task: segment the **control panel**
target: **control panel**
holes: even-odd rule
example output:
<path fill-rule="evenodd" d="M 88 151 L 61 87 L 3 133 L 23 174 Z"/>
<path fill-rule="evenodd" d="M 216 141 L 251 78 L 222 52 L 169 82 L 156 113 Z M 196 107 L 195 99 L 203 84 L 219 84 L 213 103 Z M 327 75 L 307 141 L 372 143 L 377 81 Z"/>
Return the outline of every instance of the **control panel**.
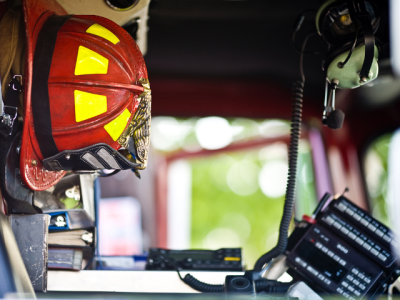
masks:
<path fill-rule="evenodd" d="M 327 208 L 316 216 L 316 222 L 309 225 L 303 236 L 298 240 L 288 256 L 288 263 L 290 267 L 290 273 L 316 285 L 321 292 L 340 294 L 349 299 L 358 299 L 368 294 L 372 294 L 397 278 L 400 273 L 395 263 L 395 259 L 391 254 L 390 248 L 396 245 L 391 231 L 384 225 L 376 220 L 365 211 L 361 209 L 343 196 L 331 202 Z"/>
<path fill-rule="evenodd" d="M 240 271 L 244 270 L 242 258 L 242 253 L 240 248 L 224 248 L 216 250 L 171 250 L 156 248 L 150 248 L 145 270 L 174 270 L 178 269 L 183 270 L 202 270 L 225 271 Z"/>
<path fill-rule="evenodd" d="M 393 234 L 387 227 L 353 204 L 343 197 L 333 202 L 333 203 L 321 218 L 321 221 L 327 225 L 334 232 L 339 236 L 357 248 L 362 252 L 384 268 L 387 268 L 393 265 L 395 259 L 391 254 L 391 246 L 397 247 L 397 243 L 393 239 Z"/>

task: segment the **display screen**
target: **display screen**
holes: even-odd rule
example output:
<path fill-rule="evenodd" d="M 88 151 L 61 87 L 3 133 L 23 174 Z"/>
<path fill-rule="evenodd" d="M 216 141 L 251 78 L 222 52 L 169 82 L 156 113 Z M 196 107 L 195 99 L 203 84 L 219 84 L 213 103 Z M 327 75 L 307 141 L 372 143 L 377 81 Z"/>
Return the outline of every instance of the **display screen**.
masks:
<path fill-rule="evenodd" d="M 309 241 L 303 241 L 299 246 L 296 252 L 297 252 L 299 257 L 310 265 L 320 273 L 327 277 L 334 282 L 338 284 L 345 275 L 348 270 L 331 258 L 315 247 L 313 243 Z"/>
<path fill-rule="evenodd" d="M 170 251 L 169 253 L 169 257 L 177 261 L 181 261 L 185 259 L 190 258 L 194 260 L 213 260 L 214 258 L 214 252 L 212 251 Z"/>

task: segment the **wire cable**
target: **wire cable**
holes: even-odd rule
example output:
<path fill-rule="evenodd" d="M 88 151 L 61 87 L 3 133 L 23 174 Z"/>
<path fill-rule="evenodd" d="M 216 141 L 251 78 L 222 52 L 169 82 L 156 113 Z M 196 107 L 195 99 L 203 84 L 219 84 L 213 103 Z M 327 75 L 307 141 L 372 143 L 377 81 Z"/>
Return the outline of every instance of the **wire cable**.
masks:
<path fill-rule="evenodd" d="M 291 128 L 289 149 L 288 158 L 289 165 L 288 172 L 288 178 L 285 199 L 284 208 L 279 230 L 279 236 L 277 244 L 274 248 L 260 257 L 255 264 L 253 272 L 260 272 L 264 265 L 269 263 L 273 259 L 282 254 L 286 249 L 288 241 L 288 232 L 290 223 L 292 218 L 295 194 L 297 167 L 298 147 L 301 131 L 302 112 L 303 94 L 305 79 L 303 67 L 303 51 L 300 55 L 300 69 L 301 81 L 295 81 L 293 88 L 293 99 L 291 123 Z M 310 32 L 303 41 L 302 50 L 304 50 L 309 37 L 314 33 Z"/>
<path fill-rule="evenodd" d="M 186 274 L 184 278 L 181 277 L 179 270 L 176 270 L 178 274 L 178 275 L 183 282 L 188 285 L 192 288 L 198 291 L 205 293 L 223 293 L 224 291 L 224 285 L 220 284 L 210 284 L 200 281 L 194 277 L 190 274 Z"/>
<path fill-rule="evenodd" d="M 308 9 L 299 14 L 294 25 L 294 27 L 292 35 L 292 42 L 295 49 L 298 53 L 308 54 L 319 55 L 323 55 L 323 53 L 315 51 L 311 52 L 306 52 L 305 49 L 301 49 L 297 48 L 295 41 L 297 32 L 299 32 L 302 26 L 305 19 L 305 14 L 308 12 L 312 12 L 316 13 L 317 11 L 312 9 Z M 317 34 L 318 32 L 315 30 L 317 29 L 312 29 L 313 35 Z"/>
<path fill-rule="evenodd" d="M 187 273 L 183 279 L 180 273 L 176 268 L 178 275 L 183 282 L 188 285 L 192 288 L 198 291 L 205 293 L 224 293 L 224 284 L 210 284 L 200 281 L 191 275 L 192 274 Z M 263 292 L 271 294 L 282 294 L 286 293 L 293 283 L 289 282 L 290 283 L 285 283 L 272 280 L 268 280 L 263 278 L 254 281 L 256 292 Z"/>
<path fill-rule="evenodd" d="M 358 26 L 355 33 L 355 39 L 351 49 L 350 50 L 348 55 L 345 60 L 346 61 L 340 62 L 338 63 L 338 67 L 341 68 L 343 68 L 346 63 L 348 62 L 352 55 L 354 49 L 356 45 L 358 36 L 358 29 L 359 31 Z"/>
<path fill-rule="evenodd" d="M 308 52 L 303 49 L 304 50 L 297 48 L 297 46 L 295 44 L 295 38 L 296 32 L 294 32 L 292 36 L 292 40 L 294 47 L 294 48 L 298 53 L 303 54 L 322 55 L 321 56 L 325 55 L 322 53 L 317 51 L 309 52 Z M 317 32 L 314 30 L 312 30 L 312 32 L 311 36 L 316 35 L 317 35 Z"/>

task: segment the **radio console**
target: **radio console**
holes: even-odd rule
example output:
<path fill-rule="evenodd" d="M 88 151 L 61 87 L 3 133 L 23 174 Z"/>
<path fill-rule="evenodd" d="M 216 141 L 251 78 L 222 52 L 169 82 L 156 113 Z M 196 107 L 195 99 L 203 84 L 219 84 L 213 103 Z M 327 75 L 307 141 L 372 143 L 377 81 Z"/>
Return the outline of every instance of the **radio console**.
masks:
<path fill-rule="evenodd" d="M 200 270 L 223 271 L 242 271 L 243 269 L 242 253 L 240 248 L 224 248 L 216 250 L 171 250 L 156 248 L 150 248 L 145 270 L 174 270 L 178 269 L 185 270 Z"/>
<path fill-rule="evenodd" d="M 384 225 L 342 196 L 338 199 L 331 202 L 327 208 L 316 216 L 316 223 L 309 226 L 304 235 L 296 241 L 294 247 L 288 255 L 289 273 L 306 281 L 311 282 L 322 292 L 336 294 L 338 293 L 351 300 L 361 298 L 368 294 L 373 294 L 385 288 L 396 279 L 400 273 L 390 249 L 397 246 L 393 238 L 392 232 Z"/>

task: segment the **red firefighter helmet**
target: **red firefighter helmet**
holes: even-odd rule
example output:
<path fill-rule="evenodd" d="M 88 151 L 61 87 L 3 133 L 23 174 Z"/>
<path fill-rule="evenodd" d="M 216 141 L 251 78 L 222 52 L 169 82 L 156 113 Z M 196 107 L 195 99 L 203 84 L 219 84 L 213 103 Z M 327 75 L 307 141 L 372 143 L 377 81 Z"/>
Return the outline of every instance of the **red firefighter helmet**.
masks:
<path fill-rule="evenodd" d="M 96 16 L 76 16 L 66 15 L 65 11 L 53 0 L 37 1 L 26 0 L 23 4 L 27 38 L 27 58 L 24 87 L 24 123 L 21 150 L 21 175 L 26 184 L 33 190 L 45 190 L 59 181 L 67 171 L 89 171 L 103 169 L 142 169 L 146 167 L 149 143 L 151 94 L 145 63 L 141 53 L 135 42 L 125 30 L 110 20 Z"/>

